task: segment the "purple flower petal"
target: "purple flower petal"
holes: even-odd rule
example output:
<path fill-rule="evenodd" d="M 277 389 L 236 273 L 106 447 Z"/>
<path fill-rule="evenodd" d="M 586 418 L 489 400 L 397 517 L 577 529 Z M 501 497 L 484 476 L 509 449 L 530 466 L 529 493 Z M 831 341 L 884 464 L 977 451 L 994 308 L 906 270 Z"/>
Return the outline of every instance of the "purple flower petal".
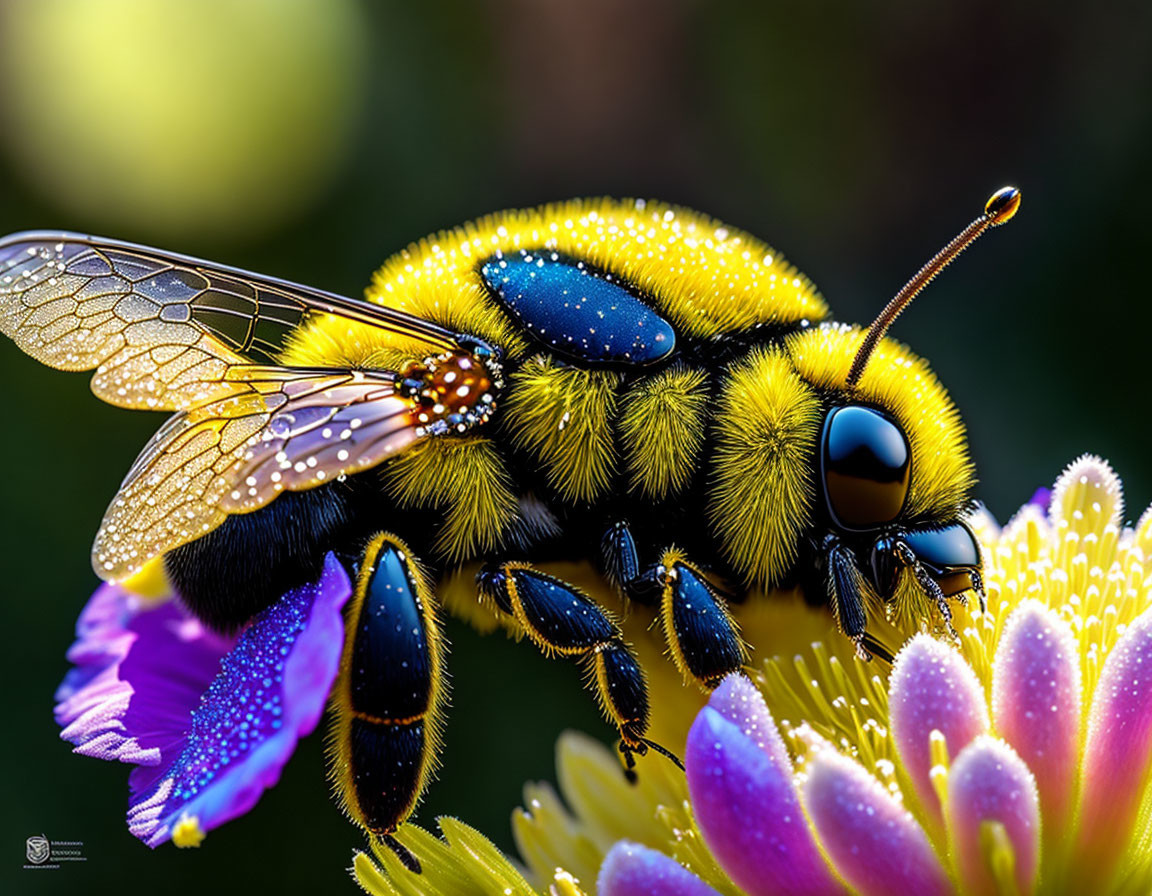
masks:
<path fill-rule="evenodd" d="M 816 894 L 844 892 L 817 849 L 794 786 L 792 768 L 776 727 L 757 688 L 743 676 L 729 675 L 695 719 L 688 736 L 685 762 L 693 812 L 707 845 L 734 883 L 751 896 L 762 894 Z"/>
<path fill-rule="evenodd" d="M 858 763 L 832 749 L 818 749 L 807 767 L 807 777 L 803 785 L 804 804 L 815 826 L 822 846 L 840 875 L 854 890 L 864 895 L 914 894 L 921 896 L 952 893 L 949 880 L 926 834 L 908 810 Z"/>
<path fill-rule="evenodd" d="M 963 749 L 951 766 L 948 778 L 947 818 L 953 855 L 966 893 L 993 893 L 1011 891 L 996 874 L 1007 876 L 1010 868 L 1015 870 L 1015 892 L 1026 894 L 1033 892 L 1039 869 L 1040 812 L 1036 784 L 1028 767 L 1009 745 L 998 739 L 983 734 Z M 1011 849 L 1011 863 L 1005 862 L 995 873 L 982 842 L 983 831 L 989 822 L 1002 825 Z"/>
<path fill-rule="evenodd" d="M 217 674 L 192 716 L 184 748 L 159 779 L 142 791 L 144 779 L 135 777 L 128 821 L 131 832 L 153 847 L 170 838 L 174 826 L 183 818 L 192 819 L 205 832 L 251 809 L 265 789 L 276 783 L 299 738 L 311 732 L 319 721 L 341 658 L 344 630 L 340 611 L 352 591 L 346 573 L 330 554 L 319 582 L 293 590 L 255 618 L 223 660 Z"/>
<path fill-rule="evenodd" d="M 1103 890 L 1118 860 L 1128 848 L 1133 838 L 1141 804 L 1152 767 L 1152 610 L 1147 610 L 1127 627 L 1108 656 L 1095 691 L 1090 713 L 1082 767 L 1083 793 L 1080 811 L 1080 827 L 1077 853 L 1079 866 L 1095 869 L 1099 889 Z"/>
<path fill-rule="evenodd" d="M 191 713 L 218 670 L 220 660 L 234 641 L 208 631 L 175 601 L 160 603 L 144 600 L 118 585 L 103 585 L 93 594 L 77 622 L 77 640 L 66 655 L 75 665 L 57 690 L 55 716 L 62 729 L 61 737 L 75 745 L 75 752 L 98 758 L 154 766 L 172 758 L 164 754 L 182 741 Z"/>
<path fill-rule="evenodd" d="M 1007 741 L 1035 776 L 1046 830 L 1056 838 L 1063 835 L 1072 817 L 1077 768 L 1081 711 L 1081 679 L 1078 648 L 1071 627 L 1055 613 L 1036 600 L 1022 602 L 1008 618 L 993 664 L 993 716 L 997 732 Z"/>
<path fill-rule="evenodd" d="M 957 651 L 924 633 L 911 638 L 895 659 L 889 687 L 889 705 L 892 734 L 902 762 L 913 782 L 918 798 L 930 817 L 942 821 L 940 802 L 931 779 L 931 734 L 936 729 L 944 735 L 947 748 L 953 756 L 976 737 L 989 729 L 989 718 L 981 684 L 972 669 Z"/>
<path fill-rule="evenodd" d="M 1036 506 L 1046 515 L 1050 507 L 1052 496 L 1052 489 L 1045 487 L 1038 487 L 1027 504 Z"/>
<path fill-rule="evenodd" d="M 751 738 L 755 745 L 765 752 L 776 765 L 791 772 L 791 762 L 786 747 L 760 690 L 747 676 L 739 673 L 732 673 L 725 677 L 709 698 L 708 705 L 730 722 L 738 726 L 746 737 Z"/>
<path fill-rule="evenodd" d="M 597 878 L 597 892 L 602 896 L 720 896 L 717 892 L 679 864 L 661 853 L 628 841 L 619 841 L 606 855 Z"/>

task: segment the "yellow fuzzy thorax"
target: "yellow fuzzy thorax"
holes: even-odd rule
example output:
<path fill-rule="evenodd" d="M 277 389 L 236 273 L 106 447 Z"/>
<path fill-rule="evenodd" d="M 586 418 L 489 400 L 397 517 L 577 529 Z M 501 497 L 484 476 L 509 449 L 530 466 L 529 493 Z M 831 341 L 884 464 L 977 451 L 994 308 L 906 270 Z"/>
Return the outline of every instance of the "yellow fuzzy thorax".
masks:
<path fill-rule="evenodd" d="M 750 581 L 762 585 L 778 581 L 794 562 L 801 533 L 809 526 L 814 498 L 815 452 L 821 417 L 819 399 L 793 368 L 791 362 L 780 348 L 756 349 L 732 369 L 721 396 L 717 419 L 716 473 L 709 505 L 710 521 L 721 535 L 728 561 Z"/>
<path fill-rule="evenodd" d="M 638 200 L 586 199 L 497 213 L 416 242 L 390 258 L 376 274 L 366 296 L 371 300 L 501 345 L 511 359 L 521 357 L 529 346 L 488 294 L 477 272 L 479 266 L 497 252 L 544 248 L 580 258 L 645 292 L 657 310 L 682 334 L 703 337 L 762 325 L 824 320 L 829 310 L 811 282 L 761 240 L 691 210 L 658 202 Z M 364 325 L 323 316 L 307 325 L 285 353 L 284 363 L 302 365 L 342 363 L 357 366 L 380 366 L 389 348 L 422 356 L 426 351 L 413 342 Z"/>
<path fill-rule="evenodd" d="M 810 282 L 764 242 L 695 212 L 657 202 L 593 199 L 499 213 L 416 242 L 384 263 L 367 291 L 368 299 L 491 341 L 522 366 L 510 377 L 504 401 L 515 445 L 534 457 L 552 487 L 567 501 L 586 504 L 606 497 L 618 469 L 627 469 L 631 492 L 648 501 L 672 498 L 686 486 L 697 467 L 706 437 L 708 384 L 705 373 L 676 365 L 620 389 L 620 375 L 602 370 L 582 370 L 529 354 L 530 344 L 492 298 L 476 271 L 492 254 L 526 248 L 547 248 L 585 261 L 642 291 L 646 298 L 680 333 L 693 337 L 825 319 L 828 309 Z M 454 563 L 497 548 L 515 522 L 516 498 L 508 475 L 486 438 L 476 437 L 455 448 L 422 444 L 383 468 L 387 490 L 403 507 L 444 509 L 446 516 L 435 551 Z M 396 369 L 427 354 L 427 345 L 338 317 L 320 316 L 305 325 L 283 353 L 281 363 L 303 366 L 343 366 Z"/>

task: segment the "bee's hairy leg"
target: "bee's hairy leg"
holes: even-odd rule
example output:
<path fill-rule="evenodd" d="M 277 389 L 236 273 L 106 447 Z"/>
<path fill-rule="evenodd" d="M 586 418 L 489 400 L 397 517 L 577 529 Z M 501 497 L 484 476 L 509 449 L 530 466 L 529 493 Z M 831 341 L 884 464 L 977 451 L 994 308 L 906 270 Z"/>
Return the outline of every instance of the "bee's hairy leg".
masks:
<path fill-rule="evenodd" d="M 959 636 L 954 626 L 952 611 L 948 598 L 939 585 L 919 560 L 909 545 L 903 541 L 896 541 L 897 558 L 901 563 L 910 568 L 918 584 L 937 606 L 949 635 L 953 641 L 959 641 Z"/>
<path fill-rule="evenodd" d="M 821 549 L 828 579 L 827 586 L 831 605 L 841 630 L 855 645 L 857 658 L 866 661 L 872 660 L 872 654 L 867 645 L 868 639 L 866 631 L 867 619 L 861 593 L 861 586 L 855 558 L 851 551 L 843 545 L 835 535 L 827 534 L 821 545 Z"/>
<path fill-rule="evenodd" d="M 616 522 L 608 528 L 601 540 L 602 561 L 607 578 L 627 597 L 642 603 L 658 605 L 665 638 L 675 663 L 686 680 L 694 680 L 709 690 L 716 687 L 724 676 L 741 668 L 746 660 L 746 652 L 727 607 L 727 599 L 675 548 L 665 551 L 660 563 L 643 569 L 640 565 L 634 538 L 627 522 Z"/>
<path fill-rule="evenodd" d="M 747 651 L 728 608 L 727 601 L 696 566 L 692 565 L 677 549 L 668 549 L 655 569 L 654 575 L 661 589 L 659 613 L 666 641 L 676 665 L 686 680 L 694 680 L 708 690 L 715 688 L 727 674 L 741 671 L 747 659 Z"/>
<path fill-rule="evenodd" d="M 328 737 L 329 772 L 338 800 L 349 816 L 394 851 L 408 869 L 419 872 L 419 861 L 393 835 L 415 809 L 438 763 L 442 718 L 446 703 L 446 682 L 443 668 L 444 642 L 429 581 L 403 542 L 386 532 L 375 535 L 353 565 L 356 573 L 355 589 L 346 611 L 345 648 L 339 677 L 332 696 L 334 722 Z"/>
<path fill-rule="evenodd" d="M 547 656 L 567 656 L 576 659 L 584 668 L 588 683 L 594 689 L 603 714 L 618 730 L 629 779 L 634 780 L 634 754 L 644 755 L 650 746 L 662 753 L 667 752 L 645 738 L 649 720 L 649 703 L 646 682 L 640 665 L 624 641 L 620 629 L 607 612 L 577 587 L 540 571 L 523 562 L 485 564 L 476 577 L 479 591 Z"/>
<path fill-rule="evenodd" d="M 982 573 L 979 569 L 971 569 L 970 574 L 973 587 L 978 597 L 980 609 L 982 613 L 987 613 L 987 599 L 985 585 L 983 578 Z"/>
<path fill-rule="evenodd" d="M 626 598 L 648 605 L 654 605 L 659 601 L 662 593 L 662 585 L 657 574 L 657 565 L 641 568 L 634 538 L 627 522 L 619 521 L 609 526 L 602 537 L 600 547 L 603 571 L 610 582 Z"/>

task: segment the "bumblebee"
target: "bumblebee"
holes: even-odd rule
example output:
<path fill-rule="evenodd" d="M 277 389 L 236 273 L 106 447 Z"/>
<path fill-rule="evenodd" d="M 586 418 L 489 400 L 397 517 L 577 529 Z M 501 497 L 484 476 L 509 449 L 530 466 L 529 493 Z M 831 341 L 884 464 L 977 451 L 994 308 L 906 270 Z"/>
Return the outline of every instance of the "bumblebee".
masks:
<path fill-rule="evenodd" d="M 579 588 L 538 568 L 551 560 L 591 562 L 626 599 L 655 606 L 671 656 L 685 677 L 709 689 L 745 661 L 745 647 L 728 611 L 730 601 L 791 582 L 828 604 L 863 659 L 883 649 L 868 629 L 868 607 L 950 622 L 949 599 L 982 589 L 978 543 L 963 522 L 974 474 L 957 410 L 924 361 L 884 335 L 890 323 L 933 276 L 984 230 L 1013 216 L 1020 194 L 1007 187 L 990 198 L 983 213 L 905 286 L 868 330 L 835 324 L 814 285 L 759 239 L 686 209 L 645 201 L 583 200 L 494 215 L 414 243 L 386 262 L 360 300 L 164 251 L 71 233 L 22 233 L 0 240 L 0 329 L 33 357 L 60 370 L 93 370 L 92 391 L 112 405 L 175 412 L 143 450 L 107 511 L 92 548 L 94 569 L 106 581 L 124 580 L 158 559 L 185 605 L 212 628 L 234 631 L 293 587 L 318 579 L 329 551 L 342 560 L 354 579 L 342 669 L 332 697 L 331 773 L 339 799 L 357 822 L 403 851 L 390 835 L 410 815 L 435 765 L 445 695 L 437 591 L 452 574 L 476 567 L 476 596 L 544 652 L 581 662 L 607 719 L 617 728 L 627 767 L 650 748 L 645 677 L 614 616 Z"/>

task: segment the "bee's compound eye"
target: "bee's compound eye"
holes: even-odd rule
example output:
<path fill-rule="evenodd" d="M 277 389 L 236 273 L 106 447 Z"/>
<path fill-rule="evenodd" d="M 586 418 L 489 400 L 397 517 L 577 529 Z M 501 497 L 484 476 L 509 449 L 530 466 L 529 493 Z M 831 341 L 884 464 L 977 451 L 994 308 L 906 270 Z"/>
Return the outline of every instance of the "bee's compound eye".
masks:
<path fill-rule="evenodd" d="M 846 529 L 868 529 L 893 521 L 901 511 L 908 491 L 910 472 L 910 449 L 906 438 L 897 424 L 880 410 L 859 406 L 848 406 L 831 410 L 826 420 L 822 441 L 822 475 L 829 511 L 835 522 Z"/>
<path fill-rule="evenodd" d="M 903 538 L 921 563 L 938 583 L 946 596 L 951 596 L 973 587 L 971 571 L 981 569 L 980 550 L 973 532 L 964 523 L 957 523 L 940 529 L 929 529 L 913 530 L 903 534 Z"/>

